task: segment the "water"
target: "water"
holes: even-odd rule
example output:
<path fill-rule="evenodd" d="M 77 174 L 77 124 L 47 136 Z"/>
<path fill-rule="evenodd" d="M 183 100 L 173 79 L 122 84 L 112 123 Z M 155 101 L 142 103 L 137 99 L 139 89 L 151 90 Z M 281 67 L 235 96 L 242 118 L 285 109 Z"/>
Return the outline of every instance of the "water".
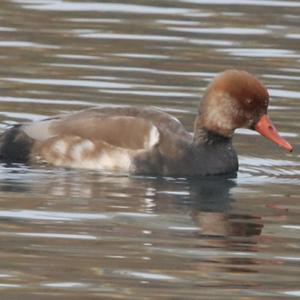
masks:
<path fill-rule="evenodd" d="M 300 163 L 299 159 L 300 39 L 299 29 L 300 1 L 216 1 L 196 0 L 118 1 L 2 0 L 0 4 L 0 130 L 11 124 L 40 119 L 46 116 L 79 110 L 92 105 L 118 104 L 152 105 L 175 115 L 191 130 L 198 104 L 207 84 L 216 73 L 228 68 L 245 69 L 259 76 L 271 93 L 270 115 L 281 132 L 294 146 L 294 154 L 287 154 L 251 131 L 239 130 L 234 141 L 240 160 L 240 169 L 235 179 L 212 178 L 193 180 L 182 178 L 126 177 L 85 171 L 17 165 L 0 167 L 0 299 L 222 299 L 292 299 L 300 297 L 300 212 L 299 205 Z"/>

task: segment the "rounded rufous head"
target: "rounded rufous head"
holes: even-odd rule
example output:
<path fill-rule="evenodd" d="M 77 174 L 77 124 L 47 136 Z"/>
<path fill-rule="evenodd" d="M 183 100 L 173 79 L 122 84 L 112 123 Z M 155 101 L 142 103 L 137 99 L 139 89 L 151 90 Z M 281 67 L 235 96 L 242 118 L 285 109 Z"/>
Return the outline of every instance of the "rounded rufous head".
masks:
<path fill-rule="evenodd" d="M 259 80 L 249 73 L 244 71 L 234 70 L 227 70 L 215 77 L 214 79 L 208 87 L 200 107 L 202 126 L 211 131 L 224 136 L 231 136 L 236 128 L 249 128 L 253 129 L 261 116 L 266 114 L 269 101 L 269 95 L 266 89 Z"/>
<path fill-rule="evenodd" d="M 208 87 L 199 108 L 199 115 L 197 125 L 202 127 L 213 133 L 226 137 L 231 137 L 236 128 L 247 128 L 256 130 L 265 137 L 282 147 L 291 153 L 292 149 L 290 144 L 279 135 L 276 129 L 270 120 L 267 115 L 267 110 L 269 102 L 269 95 L 267 90 L 261 82 L 254 76 L 247 72 L 238 70 L 227 70 L 214 78 L 214 79 Z"/>

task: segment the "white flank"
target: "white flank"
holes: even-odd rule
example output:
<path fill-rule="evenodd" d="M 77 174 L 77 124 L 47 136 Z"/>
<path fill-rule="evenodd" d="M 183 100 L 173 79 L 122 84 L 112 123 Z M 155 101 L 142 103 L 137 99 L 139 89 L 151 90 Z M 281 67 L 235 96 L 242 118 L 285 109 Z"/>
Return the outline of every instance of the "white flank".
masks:
<path fill-rule="evenodd" d="M 151 148 L 159 142 L 159 141 L 160 134 L 156 126 L 151 126 L 150 131 L 149 129 L 148 136 L 147 134 L 145 138 L 144 145 L 145 149 L 149 149 Z"/>
<path fill-rule="evenodd" d="M 97 168 L 104 170 L 110 171 L 117 170 L 129 171 L 131 166 L 131 161 L 130 156 L 128 152 L 121 149 L 112 149 L 108 151 L 103 150 L 96 161 L 97 163 Z"/>
<path fill-rule="evenodd" d="M 131 156 L 129 151 L 119 148 L 111 147 L 103 145 L 104 146 L 100 148 L 98 153 L 95 153 L 95 145 L 91 141 L 86 139 L 72 146 L 70 150 L 70 154 L 72 161 L 68 163 L 69 166 L 77 168 L 91 169 L 95 170 L 110 171 L 129 171 L 131 167 Z"/>
<path fill-rule="evenodd" d="M 99 151 L 97 153 L 96 149 L 97 145 L 95 145 L 92 141 L 87 139 L 83 140 L 78 140 L 78 142 L 70 145 L 65 141 L 61 139 L 53 143 L 52 147 L 52 151 L 59 155 L 51 163 L 58 166 L 96 170 L 107 171 L 118 171 L 129 172 L 132 167 L 132 163 L 131 159 L 132 155 L 132 151 L 112 146 L 105 143 L 99 147 Z"/>
<path fill-rule="evenodd" d="M 59 140 L 55 142 L 52 146 L 53 150 L 58 153 L 64 155 L 66 152 L 68 147 L 66 146 L 68 146 L 64 140 Z"/>
<path fill-rule="evenodd" d="M 84 160 L 83 153 L 89 151 L 93 151 L 95 146 L 94 145 L 90 140 L 86 139 L 75 145 L 71 148 L 70 154 L 72 158 L 76 161 L 81 162 L 79 161 Z"/>

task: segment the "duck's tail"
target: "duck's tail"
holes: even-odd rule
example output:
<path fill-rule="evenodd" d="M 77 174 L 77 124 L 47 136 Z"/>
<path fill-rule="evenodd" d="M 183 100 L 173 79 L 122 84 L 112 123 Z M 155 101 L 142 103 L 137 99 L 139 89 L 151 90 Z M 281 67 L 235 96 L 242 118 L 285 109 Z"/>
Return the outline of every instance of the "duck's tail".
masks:
<path fill-rule="evenodd" d="M 4 132 L 0 137 L 0 161 L 7 163 L 25 163 L 29 160 L 30 154 L 31 149 L 33 145 L 33 140 L 25 134 L 21 127 L 23 125 L 15 125 Z"/>

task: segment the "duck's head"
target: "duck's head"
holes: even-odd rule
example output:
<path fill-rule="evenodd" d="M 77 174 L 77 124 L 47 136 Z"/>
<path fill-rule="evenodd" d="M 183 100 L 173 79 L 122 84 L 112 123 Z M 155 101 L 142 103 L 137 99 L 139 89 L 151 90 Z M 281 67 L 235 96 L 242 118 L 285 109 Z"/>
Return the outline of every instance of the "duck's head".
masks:
<path fill-rule="evenodd" d="M 267 115 L 267 111 L 269 100 L 269 95 L 267 90 L 259 80 L 247 72 L 236 70 L 228 70 L 215 77 L 215 78 L 208 87 L 199 108 L 199 116 L 196 125 L 201 127 L 213 133 L 226 137 L 231 137 L 237 128 L 246 128 L 255 130 L 268 139 L 290 152 L 292 151 L 291 145 L 281 137 Z"/>

